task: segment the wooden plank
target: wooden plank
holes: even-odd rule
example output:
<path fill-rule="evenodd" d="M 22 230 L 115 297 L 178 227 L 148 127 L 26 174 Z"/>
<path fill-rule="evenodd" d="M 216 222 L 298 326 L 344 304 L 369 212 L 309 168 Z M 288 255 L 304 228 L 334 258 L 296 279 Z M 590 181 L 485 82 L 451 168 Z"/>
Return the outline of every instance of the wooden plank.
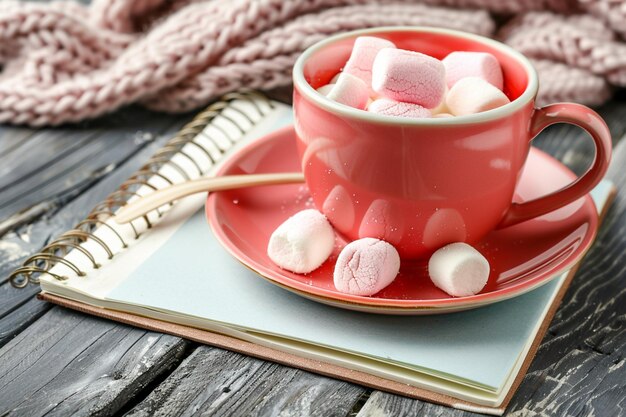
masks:
<path fill-rule="evenodd" d="M 88 189 L 81 190 L 66 201 L 58 201 L 63 207 L 50 206 L 48 214 L 29 225 L 22 227 L 0 239 L 0 277 L 6 281 L 0 286 L 0 345 L 9 342 L 0 352 L 0 362 L 15 363 L 21 369 L 37 352 L 29 352 L 23 345 L 51 347 L 40 359 L 28 364 L 11 384 L 0 388 L 0 415 L 9 410 L 16 415 L 42 415 L 48 412 L 58 415 L 109 415 L 114 413 L 156 378 L 179 362 L 188 343 L 179 338 L 151 333 L 57 308 L 45 314 L 50 305 L 31 298 L 39 290 L 35 285 L 21 291 L 12 288 L 5 279 L 9 272 L 26 257 L 36 252 L 53 237 L 68 229 L 80 220 L 100 201 L 137 169 L 189 119 L 191 115 L 174 116 L 162 115 L 132 110 L 113 117 L 111 129 L 105 132 L 99 120 L 84 128 L 85 135 L 94 130 L 104 132 L 86 141 L 59 165 L 61 174 L 55 180 L 56 191 L 46 196 L 48 201 L 55 198 L 72 177 L 89 178 L 98 167 L 97 161 L 109 164 L 109 169 Z M 71 171 L 63 172 L 62 168 L 72 158 L 75 162 Z M 10 369 L 0 366 L 0 373 L 10 375 Z M 0 376 L 0 387 L 9 380 Z M 48 134 L 47 140 L 58 142 Z M 38 133 L 45 137 L 46 130 Z M 21 331 L 34 321 L 33 325 Z M 93 344 L 85 345 L 91 339 Z M 67 353 L 67 359 L 60 358 Z"/>
<path fill-rule="evenodd" d="M 36 252 L 51 238 L 65 231 L 85 217 L 94 205 L 101 201 L 111 192 L 117 189 L 122 182 L 135 171 L 185 123 L 191 116 L 167 116 L 152 114 L 154 119 L 167 119 L 168 123 L 159 123 L 160 128 L 151 130 L 151 119 L 146 120 L 146 126 L 129 127 L 133 132 L 142 131 L 153 138 L 140 149 L 129 153 L 120 152 L 116 159 L 111 161 L 109 170 L 99 177 L 97 182 L 77 195 L 73 196 L 70 201 L 61 201 L 62 208 L 53 202 L 43 217 L 28 224 L 18 228 L 0 238 L 0 283 L 4 282 L 9 272 L 28 256 Z M 0 306 L 3 300 L 0 296 Z M 122 131 L 117 134 L 123 135 Z"/>
<path fill-rule="evenodd" d="M 611 417 L 623 414 L 626 403 L 626 375 L 624 353 L 626 349 L 626 288 L 624 284 L 626 277 L 626 174 L 626 139 L 618 144 L 608 176 L 613 180 L 620 191 L 606 218 L 596 243 L 587 256 L 564 299 L 528 373 L 508 409 L 509 415 L 589 415 Z M 381 392 L 373 392 L 357 416 L 407 416 L 436 414 L 440 416 L 460 417 L 474 414 L 430 405 L 423 402 Z"/>
<path fill-rule="evenodd" d="M 363 387 L 257 359 L 216 348 L 202 346 L 197 349 L 166 379 L 143 401 L 125 415 L 129 417 L 194 415 L 200 412 L 204 415 L 219 416 L 243 416 L 247 415 L 262 416 L 346 416 L 360 397 L 366 391 Z"/>
<path fill-rule="evenodd" d="M 184 356 L 187 343 L 179 338 L 147 331 L 85 315 L 58 307 L 51 310 L 12 340 L 0 350 L 0 415 L 30 416 L 35 417 L 51 414 L 62 416 L 71 415 L 78 416 L 111 415 L 118 411 L 127 401 L 140 392 L 152 381 L 178 364 Z"/>
<path fill-rule="evenodd" d="M 58 204 L 63 197 L 71 196 L 76 189 L 83 190 L 113 170 L 116 165 L 133 156 L 176 121 L 176 116 L 163 117 L 151 112 L 129 109 L 128 111 L 109 116 L 105 119 L 80 127 L 74 126 L 39 130 L 21 146 L 6 154 L 0 154 L 0 222 L 17 212 L 44 202 Z M 134 115 L 134 119 L 128 119 L 130 114 Z"/>
<path fill-rule="evenodd" d="M 23 304 L 19 306 L 11 313 L 0 319 L 0 348 L 7 343 L 17 334 L 22 331 L 52 307 L 52 305 L 48 303 L 42 302 L 34 298 L 31 298 Z"/>
<path fill-rule="evenodd" d="M 37 130 L 25 127 L 7 126 L 0 126 L 0 158 L 10 155 L 14 150 L 24 145 L 30 138 L 36 134 Z M 0 168 L 0 178 L 6 171 L 2 168 Z"/>
<path fill-rule="evenodd" d="M 379 391 L 373 391 L 365 403 L 355 416 L 358 417 L 403 417 L 401 416 L 411 417 L 416 416 L 461 417 L 480 416 L 473 413 L 453 409 L 434 404 L 416 400 L 412 400 Z"/>
<path fill-rule="evenodd" d="M 130 153 L 121 153 L 111 166 L 112 171 L 108 172 L 88 189 L 83 190 L 68 201 L 62 201 L 63 208 L 52 204 L 45 215 L 32 223 L 22 226 L 0 238 L 0 320 L 4 321 L 3 331 L 13 335 L 26 324 L 6 317 L 26 303 L 38 292 L 38 286 L 30 286 L 26 289 L 19 290 L 12 287 L 7 280 L 9 273 L 28 257 L 35 253 L 53 238 L 67 230 L 85 217 L 94 205 L 101 201 L 135 171 L 185 123 L 192 117 L 191 115 L 173 116 L 152 113 L 151 118 L 138 116 L 136 120 L 143 120 L 144 125 L 133 124 L 134 111 L 131 109 L 118 116 L 123 120 L 114 123 L 118 126 L 126 126 L 130 136 L 140 132 L 140 137 L 145 134 L 152 135 L 152 139 L 139 149 Z M 31 315 L 21 315 L 26 320 L 32 320 L 37 317 Z M 169 121 L 152 124 L 153 119 L 160 119 Z M 121 129 L 118 135 L 125 135 Z M 117 117 L 111 116 L 113 121 Z"/>

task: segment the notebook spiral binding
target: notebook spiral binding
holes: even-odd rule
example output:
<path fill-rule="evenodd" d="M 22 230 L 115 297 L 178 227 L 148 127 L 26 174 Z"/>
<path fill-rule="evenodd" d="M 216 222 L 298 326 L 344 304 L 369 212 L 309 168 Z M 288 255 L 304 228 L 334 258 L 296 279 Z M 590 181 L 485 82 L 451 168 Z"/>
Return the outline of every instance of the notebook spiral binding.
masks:
<path fill-rule="evenodd" d="M 93 233 L 98 227 L 107 227 L 120 241 L 123 249 L 129 245 L 122 236 L 104 220 L 114 216 L 115 210 L 125 205 L 131 197 L 139 196 L 135 190 L 145 185 L 154 191 L 158 189 L 147 181 L 156 175 L 169 184 L 174 184 L 173 180 L 158 171 L 165 165 L 169 165 L 186 180 L 191 179 L 188 173 L 171 158 L 175 155 L 181 155 L 190 161 L 197 170 L 199 175 L 205 175 L 205 170 L 189 155 L 182 148 L 189 144 L 201 151 L 214 164 L 219 160 L 206 147 L 195 141 L 206 127 L 218 116 L 225 118 L 243 134 L 245 130 L 234 120 L 223 113 L 224 109 L 229 108 L 240 114 L 252 125 L 256 124 L 249 114 L 228 104 L 236 100 L 245 100 L 251 103 L 260 116 L 264 116 L 267 111 L 258 105 L 258 100 L 265 101 L 271 110 L 274 106 L 270 99 L 255 91 L 241 91 L 226 95 L 200 113 L 161 148 L 138 170 L 115 191 L 108 195 L 106 199 L 95 206 L 86 218 L 78 223 L 74 228 L 64 233 L 48 244 L 38 253 L 25 260 L 21 267 L 13 271 L 9 277 L 12 286 L 24 289 L 29 283 L 38 284 L 40 275 L 46 273 L 58 280 L 65 280 L 68 278 L 49 271 L 57 263 L 63 264 L 79 276 L 86 276 L 76 265 L 64 258 L 70 250 L 76 250 L 86 257 L 94 268 L 100 268 L 95 256 L 81 245 L 89 239 L 101 247 L 110 259 L 115 255 L 109 245 Z M 211 124 L 233 144 L 237 141 L 224 129 L 216 124 Z M 146 214 L 142 217 L 146 229 L 152 228 L 152 223 Z M 141 234 L 134 223 L 130 223 L 136 240 Z M 221 156 L 226 151 L 217 146 Z M 215 142 L 209 135 L 204 134 L 205 138 Z M 163 214 L 157 208 L 158 217 Z"/>

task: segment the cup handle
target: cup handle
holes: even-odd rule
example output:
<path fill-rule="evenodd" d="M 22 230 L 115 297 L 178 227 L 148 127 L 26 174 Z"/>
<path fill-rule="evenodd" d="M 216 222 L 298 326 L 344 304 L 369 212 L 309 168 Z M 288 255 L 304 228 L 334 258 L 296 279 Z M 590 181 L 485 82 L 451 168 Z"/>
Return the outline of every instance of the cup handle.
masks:
<path fill-rule="evenodd" d="M 585 106 L 572 103 L 557 103 L 536 109 L 532 117 L 530 125 L 530 136 L 532 141 L 544 128 L 557 123 L 569 123 L 581 127 L 591 135 L 595 146 L 595 156 L 591 167 L 580 177 L 572 183 L 559 190 L 552 193 L 524 203 L 513 203 L 497 227 L 498 229 L 510 226 L 553 211 L 570 203 L 582 197 L 592 190 L 604 176 L 608 168 L 611 157 L 612 145 L 610 132 L 604 120 L 594 111 Z"/>

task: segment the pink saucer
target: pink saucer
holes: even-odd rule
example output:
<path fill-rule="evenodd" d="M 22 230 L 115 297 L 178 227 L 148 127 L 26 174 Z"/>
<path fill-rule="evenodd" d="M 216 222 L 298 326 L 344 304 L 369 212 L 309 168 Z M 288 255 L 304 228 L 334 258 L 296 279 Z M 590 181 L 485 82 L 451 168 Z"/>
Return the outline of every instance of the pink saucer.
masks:
<path fill-rule="evenodd" d="M 518 225 L 490 233 L 477 247 L 488 259 L 492 268 L 487 286 L 478 295 L 459 298 L 451 297 L 431 284 L 426 268 L 427 261 L 404 261 L 399 275 L 392 284 L 372 297 L 355 296 L 338 292 L 333 285 L 333 269 L 336 258 L 345 241 L 339 238 L 336 248 L 329 260 L 318 269 L 307 275 L 300 275 L 280 269 L 267 256 L 266 249 L 269 238 L 274 229 L 288 217 L 300 210 L 314 207 L 305 185 L 281 185 L 242 189 L 211 194 L 207 200 L 206 212 L 211 228 L 224 247 L 236 258 L 268 281 L 308 298 L 343 308 L 386 314 L 437 314 L 470 309 L 490 304 L 523 294 L 547 282 L 576 263 L 591 245 L 598 226 L 597 213 L 592 199 L 587 196 L 556 211 Z M 278 131 L 243 148 L 229 159 L 218 174 L 227 175 L 298 171 L 300 167 L 292 126 Z M 516 201 L 525 201 L 558 189 L 572 181 L 574 174 L 556 160 L 539 150 L 532 148 L 516 191 Z"/>

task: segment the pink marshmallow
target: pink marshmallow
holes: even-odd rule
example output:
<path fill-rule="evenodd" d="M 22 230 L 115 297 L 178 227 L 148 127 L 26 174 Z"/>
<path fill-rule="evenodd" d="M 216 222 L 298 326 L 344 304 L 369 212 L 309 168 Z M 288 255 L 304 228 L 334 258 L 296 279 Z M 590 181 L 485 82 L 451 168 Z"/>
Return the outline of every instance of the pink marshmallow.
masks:
<path fill-rule="evenodd" d="M 417 104 L 399 102 L 386 98 L 382 98 L 374 101 L 368 106 L 367 110 L 371 112 L 384 115 L 411 118 L 427 118 L 431 117 L 431 111 Z"/>
<path fill-rule="evenodd" d="M 381 38 L 366 36 L 361 36 L 356 39 L 353 46 L 352 52 L 345 66 L 343 71 L 359 78 L 365 82 L 368 87 L 371 86 L 372 74 L 372 66 L 375 58 L 379 51 L 385 48 L 396 48 L 392 42 Z"/>
<path fill-rule="evenodd" d="M 399 271 L 400 265 L 400 258 L 395 248 L 390 244 L 384 241 L 372 238 L 363 238 L 350 243 L 343 248 L 336 262 L 334 272 L 334 284 L 338 291 L 350 294 L 367 296 L 375 294 L 393 282 Z"/>
<path fill-rule="evenodd" d="M 369 99 L 369 88 L 362 80 L 348 73 L 342 73 L 338 78 L 336 83 L 332 89 L 327 94 L 328 98 L 342 104 L 359 109 L 365 109 L 366 106 Z"/>
<path fill-rule="evenodd" d="M 434 108 L 430 109 L 432 115 L 434 115 L 442 113 L 449 113 L 449 110 L 447 109 L 446 102 L 446 96 L 448 92 L 448 89 L 446 85 L 444 92 L 444 96 L 443 94 L 442 99 L 439 105 Z"/>
<path fill-rule="evenodd" d="M 447 86 L 450 88 L 458 81 L 463 78 L 470 77 L 478 77 L 483 79 L 499 89 L 503 90 L 503 74 L 499 63 L 496 57 L 489 53 L 481 52 L 468 52 L 459 51 L 451 53 L 442 60 L 444 66 Z"/>
<path fill-rule="evenodd" d="M 398 49 L 387 48 L 380 51 L 374 61 L 372 73 L 372 87 L 378 94 L 397 101 L 407 102 L 420 105 L 427 108 L 435 108 L 441 103 L 445 90 L 445 77 L 443 64 L 438 60 L 427 55 L 416 52 Z"/>
<path fill-rule="evenodd" d="M 447 95 L 446 100 L 447 107 L 453 115 L 458 116 L 473 114 L 490 110 L 504 105 L 510 102 L 507 96 L 500 90 L 488 82 L 481 78 L 475 77 L 468 77 L 460 80 L 450 89 Z"/>

